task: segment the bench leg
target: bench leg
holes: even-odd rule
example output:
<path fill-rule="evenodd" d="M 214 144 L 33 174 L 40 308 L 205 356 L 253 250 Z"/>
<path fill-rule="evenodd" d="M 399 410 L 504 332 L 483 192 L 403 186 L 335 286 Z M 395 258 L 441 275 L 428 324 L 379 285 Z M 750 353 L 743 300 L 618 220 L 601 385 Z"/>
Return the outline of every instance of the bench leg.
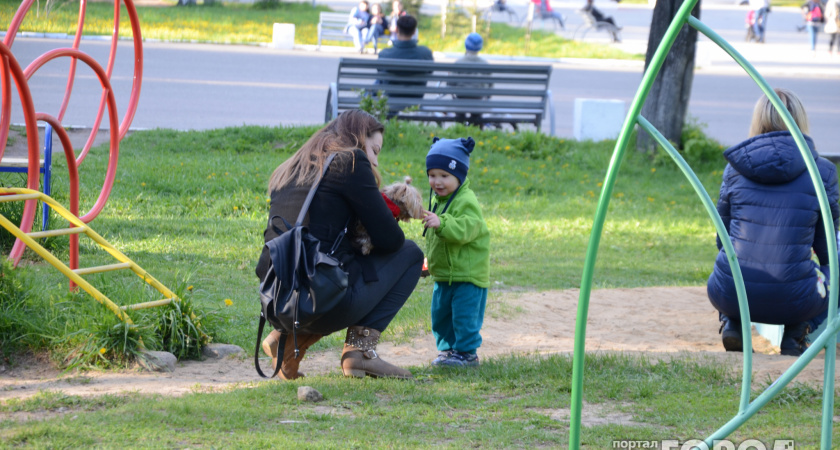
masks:
<path fill-rule="evenodd" d="M 44 166 L 42 170 L 44 174 L 44 180 L 43 178 L 44 187 L 43 191 L 45 195 L 50 196 L 51 194 L 51 170 L 52 148 L 52 128 L 48 123 L 45 127 Z M 49 214 L 50 209 L 47 203 L 43 203 L 42 212 L 42 231 L 48 230 Z"/>

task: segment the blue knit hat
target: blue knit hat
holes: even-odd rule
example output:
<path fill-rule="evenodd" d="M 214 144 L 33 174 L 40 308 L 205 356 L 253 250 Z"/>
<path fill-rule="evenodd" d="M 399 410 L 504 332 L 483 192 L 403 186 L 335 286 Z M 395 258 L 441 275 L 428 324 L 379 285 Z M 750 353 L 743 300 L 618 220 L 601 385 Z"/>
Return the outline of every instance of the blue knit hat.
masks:
<path fill-rule="evenodd" d="M 481 50 L 483 46 L 483 40 L 481 36 L 477 33 L 470 33 L 467 37 L 465 41 L 465 47 L 467 51 L 477 52 Z"/>
<path fill-rule="evenodd" d="M 430 169 L 440 169 L 450 173 L 458 179 L 462 185 L 466 178 L 469 167 L 469 155 L 473 151 L 475 144 L 474 138 L 443 139 L 435 137 L 426 158 L 427 174 Z"/>

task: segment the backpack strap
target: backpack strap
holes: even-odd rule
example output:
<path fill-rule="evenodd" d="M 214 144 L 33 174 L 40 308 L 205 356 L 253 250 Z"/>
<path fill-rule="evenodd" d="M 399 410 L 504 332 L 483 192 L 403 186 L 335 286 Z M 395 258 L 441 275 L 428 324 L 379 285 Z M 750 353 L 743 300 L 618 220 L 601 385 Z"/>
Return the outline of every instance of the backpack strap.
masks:
<path fill-rule="evenodd" d="M 272 378 L 276 376 L 281 369 L 282 363 L 284 356 L 284 351 L 287 334 L 281 332 L 281 335 L 277 350 L 278 354 L 276 368 L 271 376 L 267 376 L 261 371 L 259 360 L 259 353 L 262 335 L 266 321 L 265 317 L 261 313 L 256 344 L 254 359 L 256 369 L 259 375 L 263 378 Z"/>
<path fill-rule="evenodd" d="M 305 216 L 308 211 L 310 205 L 316 191 L 321 181 L 324 177 L 328 169 L 330 164 L 335 157 L 337 153 L 331 153 L 327 158 L 323 167 L 321 177 L 317 180 L 315 182 L 311 188 L 304 202 L 298 217 L 295 225 L 296 227 L 301 225 Z"/>
<path fill-rule="evenodd" d="M 296 227 L 301 225 L 305 216 L 314 197 L 314 195 L 321 181 L 325 176 L 329 166 L 337 154 L 332 152 L 327 158 L 323 167 L 321 176 L 312 186 L 303 204 L 295 225 Z M 348 229 L 352 215 L 347 220 L 344 227 L 335 240 L 328 254 L 333 255 L 338 248 L 348 230 Z M 286 221 L 281 217 L 288 229 L 291 229 Z M 268 222 L 272 223 L 273 218 Z"/>

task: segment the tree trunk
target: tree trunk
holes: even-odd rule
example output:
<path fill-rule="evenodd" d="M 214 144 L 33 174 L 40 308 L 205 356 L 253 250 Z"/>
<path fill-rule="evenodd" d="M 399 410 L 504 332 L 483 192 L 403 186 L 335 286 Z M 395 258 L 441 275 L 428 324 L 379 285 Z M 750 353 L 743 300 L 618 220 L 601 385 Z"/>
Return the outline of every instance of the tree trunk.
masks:
<path fill-rule="evenodd" d="M 692 87 L 697 37 L 697 31 L 687 24 L 682 27 L 655 80 L 640 113 L 669 140 L 679 146 L 682 130 L 685 120 Z M 653 13 L 645 63 L 646 70 L 663 38 L 667 29 L 683 2 L 689 0 L 657 0 Z M 655 142 L 649 134 L 640 129 L 637 139 L 637 151 L 652 152 L 655 148 Z M 699 19 L 700 13 L 700 0 L 691 13 Z"/>

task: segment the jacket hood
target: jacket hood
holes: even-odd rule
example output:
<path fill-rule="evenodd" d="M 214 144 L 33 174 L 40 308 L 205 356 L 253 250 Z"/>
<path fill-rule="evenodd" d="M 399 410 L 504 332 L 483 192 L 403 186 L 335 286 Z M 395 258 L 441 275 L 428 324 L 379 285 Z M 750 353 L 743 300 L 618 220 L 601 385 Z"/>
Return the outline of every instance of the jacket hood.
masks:
<path fill-rule="evenodd" d="M 756 136 L 726 150 L 724 156 L 734 169 L 747 178 L 763 184 L 779 184 L 791 181 L 808 169 L 793 138 L 789 131 L 777 131 Z M 812 139 L 808 136 L 804 136 L 812 157 L 815 159 L 819 157 Z"/>

